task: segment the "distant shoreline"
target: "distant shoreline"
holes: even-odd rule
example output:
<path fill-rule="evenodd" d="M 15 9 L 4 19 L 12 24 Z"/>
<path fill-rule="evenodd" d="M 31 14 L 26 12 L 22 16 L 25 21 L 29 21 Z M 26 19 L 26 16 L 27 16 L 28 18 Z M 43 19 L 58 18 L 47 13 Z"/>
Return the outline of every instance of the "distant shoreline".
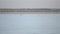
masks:
<path fill-rule="evenodd" d="M 52 11 L 53 12 L 60 11 L 60 9 L 47 9 L 49 8 L 42 9 L 44 8 L 40 9 L 39 8 L 35 9 L 37 8 L 33 9 L 27 8 L 26 10 L 25 8 L 19 9 L 10 9 L 6 8 L 2 9 L 1 7 L 0 12 L 47 12 Z"/>

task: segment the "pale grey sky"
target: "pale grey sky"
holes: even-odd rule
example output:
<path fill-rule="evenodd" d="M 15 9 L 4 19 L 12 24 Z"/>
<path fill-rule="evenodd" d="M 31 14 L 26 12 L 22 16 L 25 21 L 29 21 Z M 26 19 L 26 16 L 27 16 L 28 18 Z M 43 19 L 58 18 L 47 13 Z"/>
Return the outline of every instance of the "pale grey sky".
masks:
<path fill-rule="evenodd" d="M 60 0 L 0 0 L 0 8 L 60 8 Z"/>

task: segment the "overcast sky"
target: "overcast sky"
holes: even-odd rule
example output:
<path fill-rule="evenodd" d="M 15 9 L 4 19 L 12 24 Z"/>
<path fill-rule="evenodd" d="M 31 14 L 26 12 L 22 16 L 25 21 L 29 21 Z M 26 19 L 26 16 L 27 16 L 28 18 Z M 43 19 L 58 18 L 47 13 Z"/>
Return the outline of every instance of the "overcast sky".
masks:
<path fill-rule="evenodd" d="M 60 8 L 60 0 L 0 0 L 0 8 Z"/>

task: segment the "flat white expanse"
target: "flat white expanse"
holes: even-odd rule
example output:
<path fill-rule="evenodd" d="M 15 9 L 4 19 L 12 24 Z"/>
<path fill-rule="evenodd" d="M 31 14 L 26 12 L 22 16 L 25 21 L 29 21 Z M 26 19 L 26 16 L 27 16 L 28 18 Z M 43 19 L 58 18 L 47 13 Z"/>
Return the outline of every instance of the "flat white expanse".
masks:
<path fill-rule="evenodd" d="M 0 34 L 60 34 L 60 14 L 0 14 Z"/>
<path fill-rule="evenodd" d="M 10 8 L 14 9 L 18 8 L 16 9 L 23 8 L 57 8 L 55 9 L 59 8 L 60 10 L 60 0 L 0 0 L 0 8 Z"/>

